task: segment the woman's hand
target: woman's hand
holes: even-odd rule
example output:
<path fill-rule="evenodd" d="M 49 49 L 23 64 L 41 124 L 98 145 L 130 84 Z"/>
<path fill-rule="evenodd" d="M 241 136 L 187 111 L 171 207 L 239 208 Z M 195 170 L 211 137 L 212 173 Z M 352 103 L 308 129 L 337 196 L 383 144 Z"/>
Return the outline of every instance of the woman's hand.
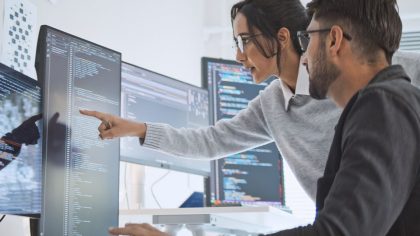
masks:
<path fill-rule="evenodd" d="M 146 124 L 144 123 L 128 120 L 109 114 L 98 112 L 99 111 L 80 110 L 81 114 L 89 116 L 94 117 L 102 121 L 98 128 L 99 134 L 100 139 L 111 139 L 121 137 L 133 136 L 135 137 L 144 138 L 146 131 Z"/>

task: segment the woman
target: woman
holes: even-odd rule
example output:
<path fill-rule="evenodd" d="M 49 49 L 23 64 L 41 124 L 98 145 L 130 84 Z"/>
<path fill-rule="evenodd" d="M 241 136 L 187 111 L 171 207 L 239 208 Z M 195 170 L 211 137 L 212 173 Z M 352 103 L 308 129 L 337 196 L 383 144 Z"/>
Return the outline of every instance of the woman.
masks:
<path fill-rule="evenodd" d="M 301 52 L 296 36 L 296 32 L 306 28 L 308 21 L 304 8 L 299 0 L 287 0 L 283 1 L 269 0 L 260 1 L 248 0 L 239 2 L 232 7 L 231 13 L 234 38 L 238 46 L 236 59 L 251 71 L 254 81 L 259 84 L 272 76 L 280 78 L 272 83 L 240 113 L 230 120 L 220 121 L 214 126 L 204 129 L 175 129 L 167 125 L 150 123 L 139 123 L 97 112 L 81 111 L 83 114 L 95 116 L 103 121 L 99 128 L 101 137 L 105 139 L 118 137 L 131 136 L 140 137 L 143 146 L 185 157 L 219 158 L 275 141 L 282 155 L 287 161 L 306 191 L 314 198 L 316 186 L 315 181 L 322 173 L 327 153 L 333 134 L 333 127 L 340 112 L 330 101 L 315 101 L 309 97 L 307 72 L 300 65 Z M 327 126 L 331 128 L 322 129 Z"/>

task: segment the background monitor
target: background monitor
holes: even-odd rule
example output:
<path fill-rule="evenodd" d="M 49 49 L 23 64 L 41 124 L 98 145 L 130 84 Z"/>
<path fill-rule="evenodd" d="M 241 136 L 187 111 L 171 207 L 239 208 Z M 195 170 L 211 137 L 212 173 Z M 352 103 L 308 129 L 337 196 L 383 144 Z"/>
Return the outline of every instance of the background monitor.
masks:
<path fill-rule="evenodd" d="M 119 139 L 103 140 L 98 138 L 98 126 L 101 122 L 95 118 L 84 116 L 79 113 L 80 109 L 96 110 L 116 115 L 120 114 L 121 70 L 121 54 L 117 52 L 47 26 L 42 26 L 39 34 L 36 63 L 38 77 L 43 84 L 44 143 L 43 150 L 44 191 L 41 224 L 41 235 L 48 236 L 64 235 L 69 236 L 108 235 L 107 229 L 111 226 L 118 226 L 119 196 Z"/>
<path fill-rule="evenodd" d="M 41 124 L 40 117 L 36 117 L 41 113 L 41 90 L 36 81 L 0 63 L 0 163 L 0 214 L 9 214 L 22 215 L 34 217 L 39 217 L 41 209 L 42 187 L 42 159 L 41 150 L 42 144 L 40 136 L 41 128 Z"/>
<path fill-rule="evenodd" d="M 282 158 L 275 144 L 271 143 L 266 145 L 237 154 L 229 156 L 213 162 L 212 173 L 207 191 L 210 196 L 207 196 L 208 204 L 213 204 L 217 202 L 230 204 L 253 205 L 270 205 L 278 207 L 284 207 L 284 195 L 283 166 Z M 209 58 L 202 58 L 203 84 L 207 84 L 209 93 L 210 110 L 212 114 L 211 119 L 213 123 L 222 119 L 230 119 L 243 109 L 247 107 L 249 102 L 259 94 L 271 81 L 266 81 L 259 84 L 254 83 L 250 71 L 246 69 L 241 65 L 233 61 Z"/>
<path fill-rule="evenodd" d="M 208 94 L 206 90 L 133 65 L 126 63 L 122 63 L 122 97 L 121 116 L 128 119 L 145 122 L 165 123 L 177 128 L 195 128 L 204 127 L 209 125 L 208 101 Z M 140 146 L 138 138 L 125 138 L 121 140 L 121 160 L 134 163 L 164 168 L 201 175 L 208 176 L 210 172 L 210 162 L 207 160 L 196 160 L 176 157 L 146 148 Z"/>

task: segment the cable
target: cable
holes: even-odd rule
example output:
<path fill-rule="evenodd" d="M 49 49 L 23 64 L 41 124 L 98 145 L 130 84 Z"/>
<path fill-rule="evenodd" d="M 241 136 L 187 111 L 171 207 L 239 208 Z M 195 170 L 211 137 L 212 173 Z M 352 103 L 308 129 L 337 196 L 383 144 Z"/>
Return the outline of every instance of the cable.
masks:
<path fill-rule="evenodd" d="M 125 162 L 124 178 L 124 182 L 125 194 L 127 206 L 128 211 L 130 209 L 129 202 L 128 192 L 127 185 L 127 168 L 128 162 Z"/>
<path fill-rule="evenodd" d="M 171 171 L 169 169 L 167 172 L 154 182 L 151 186 L 151 191 L 153 199 L 154 199 L 157 204 L 159 208 L 162 208 L 157 199 L 154 193 L 153 189 L 155 185 L 168 175 Z"/>
<path fill-rule="evenodd" d="M 4 215 L 0 218 L 0 222 L 2 222 L 5 217 L 7 216 L 5 215 Z"/>

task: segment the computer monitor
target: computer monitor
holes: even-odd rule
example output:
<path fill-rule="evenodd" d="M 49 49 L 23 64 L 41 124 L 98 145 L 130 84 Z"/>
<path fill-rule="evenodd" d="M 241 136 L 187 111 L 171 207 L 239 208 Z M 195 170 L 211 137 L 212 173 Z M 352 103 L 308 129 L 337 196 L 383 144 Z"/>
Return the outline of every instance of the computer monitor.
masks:
<path fill-rule="evenodd" d="M 257 205 L 269 205 L 277 207 L 284 207 L 284 196 L 283 165 L 281 156 L 275 144 L 271 143 L 266 145 L 221 159 L 213 162 L 212 171 L 208 188 L 207 204 L 213 205 L 216 203 L 220 204 Z M 212 123 L 222 119 L 230 119 L 242 110 L 247 107 L 249 102 L 259 94 L 270 82 L 269 80 L 259 84 L 254 83 L 250 71 L 246 69 L 241 65 L 233 61 L 209 58 L 202 58 L 203 84 L 207 84 L 210 99 L 209 99 Z"/>
<path fill-rule="evenodd" d="M 126 63 L 122 63 L 122 97 L 121 116 L 128 119 L 145 122 L 165 123 L 177 128 L 195 128 L 204 127 L 209 125 L 208 101 L 208 94 L 206 90 L 171 78 L 143 68 Z M 121 140 L 121 160 L 134 163 L 151 166 L 170 169 L 199 175 L 208 176 L 210 172 L 210 162 L 207 160 L 198 160 L 182 158 L 145 148 L 140 146 L 138 138 L 125 138 Z"/>
<path fill-rule="evenodd" d="M 96 110 L 116 115 L 120 114 L 121 70 L 121 54 L 115 51 L 47 26 L 41 26 L 38 42 L 36 65 L 39 80 L 43 82 L 43 107 L 44 123 L 43 168 L 44 187 L 43 194 L 43 205 L 41 221 L 41 235 L 49 236 L 58 235 L 108 235 L 107 228 L 118 225 L 119 201 L 119 139 L 104 140 L 98 139 L 98 132 L 97 128 L 100 123 L 98 119 L 81 115 L 79 109 Z"/>
<path fill-rule="evenodd" d="M 28 77 L 0 63 L 0 163 L 0 214 L 8 214 L 21 215 L 33 217 L 39 217 L 41 210 L 42 184 L 42 156 L 41 150 L 42 144 L 40 136 L 41 131 L 41 90 L 36 80 Z"/>

